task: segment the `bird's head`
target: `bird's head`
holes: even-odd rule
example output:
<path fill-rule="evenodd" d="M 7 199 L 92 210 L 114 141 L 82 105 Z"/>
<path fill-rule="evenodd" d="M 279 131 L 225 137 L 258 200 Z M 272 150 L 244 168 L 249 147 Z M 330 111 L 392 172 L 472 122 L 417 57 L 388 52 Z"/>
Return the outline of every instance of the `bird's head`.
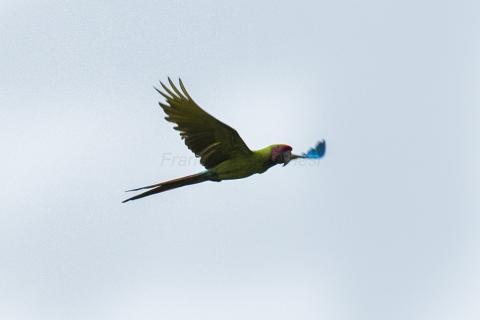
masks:
<path fill-rule="evenodd" d="M 288 145 L 282 144 L 272 145 L 271 157 L 271 161 L 276 164 L 281 164 L 282 162 L 284 166 L 288 164 L 291 159 L 291 153 L 292 149 L 293 148 Z"/>

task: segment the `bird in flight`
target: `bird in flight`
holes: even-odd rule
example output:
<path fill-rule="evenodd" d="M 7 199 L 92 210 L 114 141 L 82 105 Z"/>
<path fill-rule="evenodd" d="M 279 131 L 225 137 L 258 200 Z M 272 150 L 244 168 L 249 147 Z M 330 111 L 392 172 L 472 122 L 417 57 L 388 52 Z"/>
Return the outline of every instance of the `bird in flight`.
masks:
<path fill-rule="evenodd" d="M 165 120 L 177 124 L 173 129 L 178 130 L 187 147 L 200 159 L 200 163 L 207 169 L 203 172 L 127 191 L 149 190 L 122 201 L 127 202 L 180 187 L 208 181 L 214 181 L 218 182 L 223 180 L 242 179 L 257 173 L 259 174 L 278 164 L 286 165 L 292 160 L 301 158 L 314 159 L 319 159 L 325 154 L 326 144 L 324 140 L 318 142 L 316 146 L 305 153 L 297 155 L 291 153 L 292 147 L 285 144 L 274 144 L 258 150 L 251 150 L 242 139 L 236 130 L 218 120 L 202 109 L 190 96 L 180 78 L 179 80 L 180 89 L 168 78 L 170 88 L 160 81 L 160 84 L 164 91 L 158 88 L 154 89 L 165 98 L 166 102 L 158 102 L 166 115 Z"/>

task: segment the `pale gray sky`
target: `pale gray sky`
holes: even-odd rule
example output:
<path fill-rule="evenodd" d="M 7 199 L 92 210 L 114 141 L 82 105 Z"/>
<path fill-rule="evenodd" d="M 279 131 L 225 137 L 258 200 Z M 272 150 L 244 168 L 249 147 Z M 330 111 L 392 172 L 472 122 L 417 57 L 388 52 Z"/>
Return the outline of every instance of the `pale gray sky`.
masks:
<path fill-rule="evenodd" d="M 480 311 L 479 161 L 480 5 L 474 1 L 263 1 L 194 1 L 3 1 L 0 7 L 0 122 L 2 154 L 0 164 L 3 189 L 0 201 L 0 319 L 209 319 L 330 319 L 334 320 L 479 319 Z M 256 149 L 273 143 L 288 143 L 299 153 L 324 137 L 328 143 L 327 156 L 317 163 L 279 167 L 245 180 L 196 185 L 126 204 L 124 190 L 200 171 L 198 162 L 181 163 L 191 155 L 155 103 L 160 99 L 151 87 L 168 76 L 182 78 L 194 99 L 211 113 L 237 129 L 249 146 Z"/>

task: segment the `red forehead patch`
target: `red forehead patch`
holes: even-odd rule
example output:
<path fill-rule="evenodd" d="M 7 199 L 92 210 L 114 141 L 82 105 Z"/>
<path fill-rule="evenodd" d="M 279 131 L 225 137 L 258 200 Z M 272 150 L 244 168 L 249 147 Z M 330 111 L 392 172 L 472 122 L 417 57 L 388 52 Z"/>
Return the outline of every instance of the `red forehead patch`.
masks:
<path fill-rule="evenodd" d="M 289 151 L 293 150 L 291 149 L 293 148 L 288 145 L 279 145 L 279 150 L 280 148 L 281 152 Z"/>

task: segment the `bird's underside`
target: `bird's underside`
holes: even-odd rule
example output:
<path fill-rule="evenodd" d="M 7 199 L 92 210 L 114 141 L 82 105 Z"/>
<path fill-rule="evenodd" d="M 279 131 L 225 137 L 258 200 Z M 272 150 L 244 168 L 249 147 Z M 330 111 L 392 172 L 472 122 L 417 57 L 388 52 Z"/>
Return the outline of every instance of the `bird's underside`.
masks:
<path fill-rule="evenodd" d="M 164 182 L 140 188 L 129 190 L 130 191 L 149 190 L 123 201 L 126 202 L 173 189 L 183 186 L 209 181 L 219 181 L 227 179 L 240 179 L 256 173 L 262 173 L 272 166 L 281 163 L 285 165 L 291 160 L 301 158 L 321 158 L 325 151 L 325 141 L 320 142 L 316 147 L 301 155 L 291 155 L 292 148 L 287 145 L 278 144 L 254 151 L 250 150 L 235 129 L 218 120 L 202 109 L 197 104 L 190 96 L 179 78 L 179 89 L 168 77 L 169 87 L 160 82 L 162 89 L 156 88 L 154 89 L 165 98 L 165 102 L 158 102 L 166 115 L 166 120 L 175 124 L 174 129 L 178 131 L 186 146 L 200 159 L 200 163 L 207 169 L 203 172 Z"/>

